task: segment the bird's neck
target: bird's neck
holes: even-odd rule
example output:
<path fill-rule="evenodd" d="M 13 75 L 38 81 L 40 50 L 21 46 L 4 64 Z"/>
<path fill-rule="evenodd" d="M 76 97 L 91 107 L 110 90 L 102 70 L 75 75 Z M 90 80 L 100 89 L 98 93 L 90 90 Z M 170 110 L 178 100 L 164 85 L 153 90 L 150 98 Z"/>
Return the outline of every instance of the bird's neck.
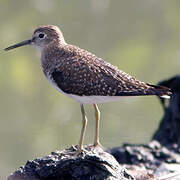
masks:
<path fill-rule="evenodd" d="M 65 52 L 65 46 L 67 45 L 66 43 L 64 44 L 56 43 L 52 43 L 42 49 L 41 52 L 41 62 L 44 73 L 52 70 L 55 66 L 60 65 L 60 61 L 61 63 L 62 56 Z"/>

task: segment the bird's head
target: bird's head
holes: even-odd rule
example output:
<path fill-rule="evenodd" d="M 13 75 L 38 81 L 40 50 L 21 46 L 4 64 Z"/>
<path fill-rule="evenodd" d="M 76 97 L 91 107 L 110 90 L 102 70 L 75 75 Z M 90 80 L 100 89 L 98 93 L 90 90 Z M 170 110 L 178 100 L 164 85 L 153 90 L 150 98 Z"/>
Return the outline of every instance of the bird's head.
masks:
<path fill-rule="evenodd" d="M 26 45 L 33 45 L 39 49 L 42 50 L 46 47 L 51 44 L 54 44 L 63 45 L 67 43 L 65 41 L 63 35 L 59 28 L 56 26 L 50 25 L 46 25 L 48 26 L 41 26 L 36 29 L 33 34 L 31 39 L 26 40 L 14 45 L 8 47 L 3 50 L 5 50 L 7 51 L 12 49 Z"/>

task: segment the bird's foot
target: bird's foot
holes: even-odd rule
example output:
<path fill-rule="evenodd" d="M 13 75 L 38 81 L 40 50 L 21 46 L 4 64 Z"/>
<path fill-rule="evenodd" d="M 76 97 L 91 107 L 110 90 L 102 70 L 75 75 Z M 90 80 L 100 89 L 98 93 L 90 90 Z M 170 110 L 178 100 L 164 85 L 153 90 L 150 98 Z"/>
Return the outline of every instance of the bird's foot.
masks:
<path fill-rule="evenodd" d="M 94 143 L 94 147 L 99 147 L 103 149 L 105 148 L 100 144 L 100 143 L 99 141 L 98 143 Z"/>
<path fill-rule="evenodd" d="M 71 149 L 72 147 L 72 151 L 70 152 L 69 153 L 75 156 L 80 156 L 84 155 L 89 151 L 85 150 L 82 146 L 81 149 L 77 144 L 76 146 L 72 145 Z"/>
<path fill-rule="evenodd" d="M 95 142 L 94 144 L 89 147 L 94 148 L 99 148 L 104 149 L 104 147 L 99 143 L 101 142 Z"/>

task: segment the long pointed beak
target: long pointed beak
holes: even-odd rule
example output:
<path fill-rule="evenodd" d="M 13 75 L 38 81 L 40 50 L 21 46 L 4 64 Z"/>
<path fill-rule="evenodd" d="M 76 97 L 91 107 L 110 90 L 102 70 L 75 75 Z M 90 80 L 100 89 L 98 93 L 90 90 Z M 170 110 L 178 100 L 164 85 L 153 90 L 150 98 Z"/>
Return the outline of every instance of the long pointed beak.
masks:
<path fill-rule="evenodd" d="M 28 45 L 32 43 L 32 39 L 28 39 L 30 40 L 26 40 L 16 44 L 8 47 L 4 49 L 6 51 L 16 48 L 26 45 Z"/>

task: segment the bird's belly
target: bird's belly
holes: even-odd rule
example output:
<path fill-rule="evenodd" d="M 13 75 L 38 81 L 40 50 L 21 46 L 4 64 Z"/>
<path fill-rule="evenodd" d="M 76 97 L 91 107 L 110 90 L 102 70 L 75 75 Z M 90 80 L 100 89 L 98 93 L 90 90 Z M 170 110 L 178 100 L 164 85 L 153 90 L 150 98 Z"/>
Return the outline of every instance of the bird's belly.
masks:
<path fill-rule="evenodd" d="M 116 101 L 120 99 L 120 96 L 80 96 L 76 95 L 68 94 L 69 97 L 71 97 L 77 101 L 81 104 L 92 104 L 103 103 Z"/>
<path fill-rule="evenodd" d="M 81 104 L 92 104 L 103 103 L 116 101 L 121 97 L 119 96 L 81 96 L 73 94 L 70 94 L 66 93 L 60 89 L 52 79 L 50 76 L 46 76 L 48 80 L 51 84 L 54 87 L 60 92 L 65 95 L 69 97 L 74 99 Z"/>

